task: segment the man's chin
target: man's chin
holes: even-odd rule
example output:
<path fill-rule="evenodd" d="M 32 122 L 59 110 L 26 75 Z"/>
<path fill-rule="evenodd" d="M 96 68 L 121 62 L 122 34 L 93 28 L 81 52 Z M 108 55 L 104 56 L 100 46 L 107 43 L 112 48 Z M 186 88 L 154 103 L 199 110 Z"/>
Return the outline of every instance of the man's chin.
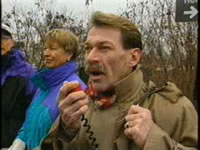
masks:
<path fill-rule="evenodd" d="M 92 84 L 91 82 L 92 86 L 97 93 L 102 93 L 108 90 L 108 88 L 106 88 L 105 84 L 97 83 L 93 83 L 92 81 Z"/>

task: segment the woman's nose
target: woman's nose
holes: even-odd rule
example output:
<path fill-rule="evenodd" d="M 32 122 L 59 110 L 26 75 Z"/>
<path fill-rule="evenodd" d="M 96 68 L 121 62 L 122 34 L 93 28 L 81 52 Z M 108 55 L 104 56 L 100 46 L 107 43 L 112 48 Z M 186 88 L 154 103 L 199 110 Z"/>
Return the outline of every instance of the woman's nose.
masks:
<path fill-rule="evenodd" d="M 50 52 L 48 48 L 46 48 L 46 50 L 45 48 L 43 52 L 44 56 L 45 56 L 49 55 L 49 51 Z"/>

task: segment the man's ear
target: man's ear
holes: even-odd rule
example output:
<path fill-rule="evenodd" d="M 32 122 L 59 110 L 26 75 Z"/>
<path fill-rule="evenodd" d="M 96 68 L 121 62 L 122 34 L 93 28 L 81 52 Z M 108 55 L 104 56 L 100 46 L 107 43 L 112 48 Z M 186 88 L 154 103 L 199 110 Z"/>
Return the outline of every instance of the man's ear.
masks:
<path fill-rule="evenodd" d="M 140 63 L 142 52 L 139 48 L 133 48 L 135 49 L 128 50 L 130 54 L 131 57 L 130 58 L 129 65 L 130 67 L 134 67 L 138 64 Z"/>

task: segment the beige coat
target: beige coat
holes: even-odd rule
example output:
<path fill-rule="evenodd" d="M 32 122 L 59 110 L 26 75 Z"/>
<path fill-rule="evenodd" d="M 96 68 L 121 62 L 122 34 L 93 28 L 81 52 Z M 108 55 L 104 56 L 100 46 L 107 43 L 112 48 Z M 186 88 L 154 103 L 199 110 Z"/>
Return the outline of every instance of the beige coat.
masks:
<path fill-rule="evenodd" d="M 99 145 L 99 150 L 140 150 L 134 143 L 134 141 L 129 140 L 124 134 L 124 116 L 126 115 L 129 108 L 132 104 L 138 104 L 143 107 L 147 108 L 151 111 L 153 120 L 155 124 L 152 128 L 149 134 L 143 150 L 195 150 L 197 146 L 197 112 L 192 104 L 173 83 L 168 83 L 164 86 L 162 88 L 156 89 L 154 84 L 151 81 L 148 85 L 143 82 L 143 76 L 139 68 L 119 83 L 115 88 L 117 98 L 116 101 L 111 108 L 104 110 L 98 109 L 92 102 L 88 112 L 85 116 L 88 118 L 91 129 L 96 137 L 96 141 Z M 89 145 L 90 141 L 86 132 L 86 128 L 82 126 L 75 138 L 69 142 L 66 133 L 60 127 L 59 117 L 57 121 L 53 126 L 48 136 L 42 141 L 42 150 L 47 150 L 49 146 L 53 146 L 55 150 L 92 150 Z"/>

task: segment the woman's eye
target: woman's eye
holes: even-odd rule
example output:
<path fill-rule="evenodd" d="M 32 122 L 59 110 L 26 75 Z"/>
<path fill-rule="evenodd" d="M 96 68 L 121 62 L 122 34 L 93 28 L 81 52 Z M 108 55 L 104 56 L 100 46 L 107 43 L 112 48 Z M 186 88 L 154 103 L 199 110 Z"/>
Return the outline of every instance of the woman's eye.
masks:
<path fill-rule="evenodd" d="M 56 48 L 54 47 L 50 47 L 50 50 L 56 50 Z"/>

